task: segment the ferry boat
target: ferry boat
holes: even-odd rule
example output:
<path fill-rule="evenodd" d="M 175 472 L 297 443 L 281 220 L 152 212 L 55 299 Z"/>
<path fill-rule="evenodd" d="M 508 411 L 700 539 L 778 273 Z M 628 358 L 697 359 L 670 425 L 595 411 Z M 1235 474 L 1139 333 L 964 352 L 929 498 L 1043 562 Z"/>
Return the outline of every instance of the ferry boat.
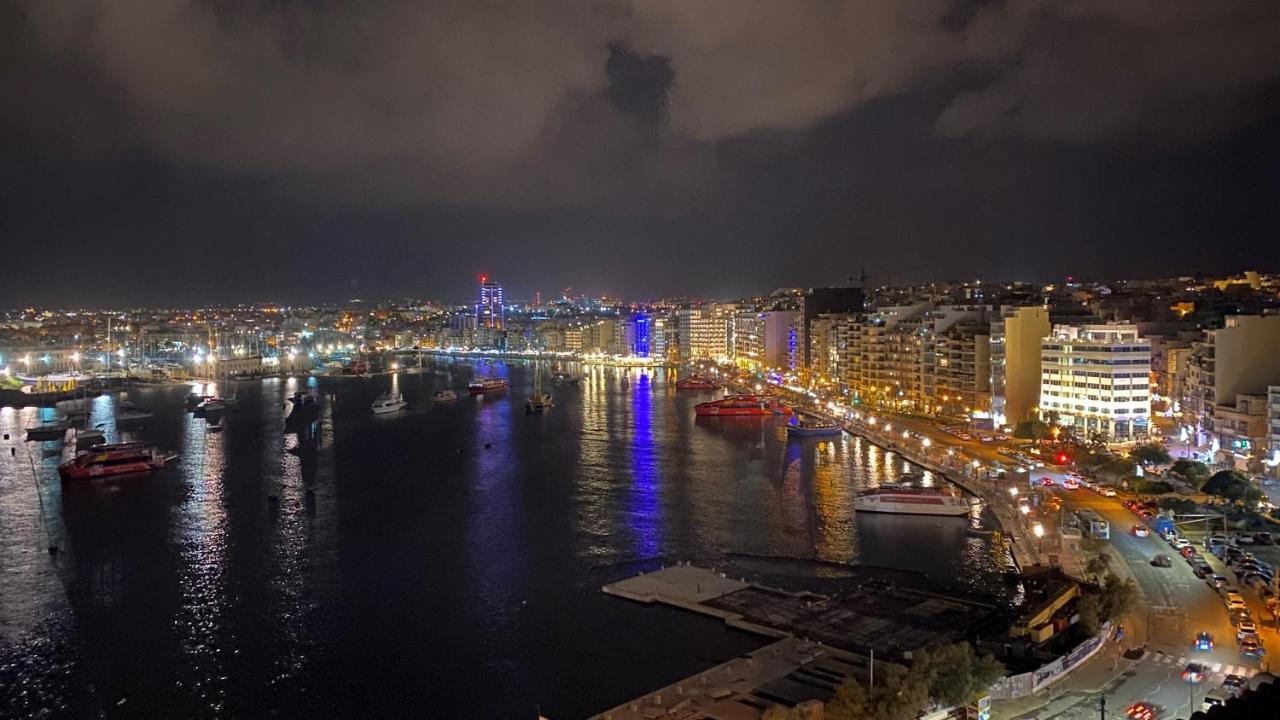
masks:
<path fill-rule="evenodd" d="M 458 398 L 457 393 L 451 389 L 444 389 L 435 393 L 431 398 L 432 402 L 439 403 L 455 402 Z"/>
<path fill-rule="evenodd" d="M 407 401 L 405 401 L 401 393 L 395 392 L 384 392 L 378 396 L 372 404 L 372 410 L 374 414 L 387 414 L 397 412 L 407 406 Z"/>
<path fill-rule="evenodd" d="M 819 417 L 801 413 L 797 413 L 794 420 L 786 428 L 788 435 L 795 437 L 827 437 L 840 435 L 843 431 L 842 427 L 838 424 Z"/>
<path fill-rule="evenodd" d="M 155 448 L 146 446 L 143 442 L 130 442 L 127 443 L 94 445 L 90 451 L 80 453 L 77 457 L 59 466 L 59 474 L 63 480 L 78 480 L 147 473 L 164 468 L 165 459 Z"/>
<path fill-rule="evenodd" d="M 675 382 L 675 386 L 677 390 L 711 390 L 717 387 L 713 381 L 707 378 L 697 375 L 691 375 Z"/>
<path fill-rule="evenodd" d="M 496 377 L 484 377 L 474 379 L 469 383 L 468 388 L 471 395 L 477 395 L 505 391 L 508 385 L 506 380 Z"/>
<path fill-rule="evenodd" d="M 888 513 L 945 516 L 968 516 L 972 510 L 968 500 L 947 490 L 936 488 L 925 488 L 886 484 L 876 488 L 860 492 L 855 497 L 853 503 L 855 511 Z"/>
<path fill-rule="evenodd" d="M 696 416 L 755 416 L 788 415 L 792 414 L 792 410 L 782 404 L 775 398 L 763 395 L 732 395 L 721 399 L 697 404 L 694 408 Z"/>

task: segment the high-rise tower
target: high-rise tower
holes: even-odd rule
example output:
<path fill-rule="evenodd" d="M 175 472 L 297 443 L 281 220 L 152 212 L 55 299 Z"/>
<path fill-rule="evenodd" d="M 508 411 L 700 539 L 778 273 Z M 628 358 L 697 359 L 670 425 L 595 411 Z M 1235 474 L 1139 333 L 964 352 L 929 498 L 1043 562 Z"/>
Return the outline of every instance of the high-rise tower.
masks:
<path fill-rule="evenodd" d="M 485 275 L 480 275 L 480 292 L 479 301 L 476 305 L 476 323 L 477 327 L 500 329 L 504 328 L 504 314 L 503 291 L 502 287 L 499 283 L 492 281 Z"/>

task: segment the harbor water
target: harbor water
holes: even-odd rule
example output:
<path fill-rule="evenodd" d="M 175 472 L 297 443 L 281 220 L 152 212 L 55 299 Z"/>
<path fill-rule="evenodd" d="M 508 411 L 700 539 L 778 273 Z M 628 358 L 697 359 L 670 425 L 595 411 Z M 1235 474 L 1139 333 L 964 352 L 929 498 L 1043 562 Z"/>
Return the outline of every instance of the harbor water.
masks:
<path fill-rule="evenodd" d="M 218 433 L 183 407 L 188 386 L 139 388 L 94 399 L 87 426 L 103 429 L 109 441 L 142 439 L 178 457 L 152 477 L 62 484 L 56 470 L 74 444 L 23 442 L 23 429 L 55 415 L 53 408 L 0 409 L 0 554 L 0 717 L 326 717 L 577 718 L 601 710 L 763 644 L 763 640 L 698 616 L 606 597 L 600 585 L 667 563 L 686 560 L 780 583 L 839 582 L 842 567 L 861 564 L 915 571 L 942 585 L 979 593 L 999 593 L 1002 564 L 962 518 L 853 514 L 854 493 L 908 471 L 901 458 L 856 437 L 787 439 L 782 418 L 695 419 L 692 406 L 715 393 L 675 391 L 672 372 L 587 367 L 577 385 L 551 385 L 555 408 L 528 416 L 523 405 L 533 382 L 533 366 L 520 362 L 438 359 L 397 375 L 250 380 L 236 385 L 239 402 Z M 315 425 L 286 428 L 287 397 L 308 388 L 319 395 L 321 412 Z M 147 428 L 124 431 L 113 420 L 122 400 L 155 413 Z M 509 392 L 468 397 L 466 383 L 478 374 L 507 377 Z M 400 413 L 373 416 L 369 403 L 387 389 L 402 392 L 410 405 Z M 444 387 L 458 391 L 458 402 L 432 405 L 430 397 Z"/>

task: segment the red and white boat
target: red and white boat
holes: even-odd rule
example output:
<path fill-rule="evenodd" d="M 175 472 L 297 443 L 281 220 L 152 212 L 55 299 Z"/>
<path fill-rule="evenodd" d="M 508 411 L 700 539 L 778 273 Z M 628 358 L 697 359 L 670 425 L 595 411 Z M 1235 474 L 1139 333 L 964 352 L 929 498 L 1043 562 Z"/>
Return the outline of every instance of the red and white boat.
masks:
<path fill-rule="evenodd" d="M 677 390 L 711 390 L 717 387 L 715 383 L 710 379 L 699 375 L 691 375 L 676 382 L 675 386 Z"/>
<path fill-rule="evenodd" d="M 755 416 L 788 415 L 792 414 L 792 410 L 779 402 L 776 398 L 764 395 L 732 395 L 722 399 L 696 404 L 694 409 L 697 416 Z"/>
<path fill-rule="evenodd" d="M 886 485 L 861 492 L 856 495 L 853 502 L 856 511 L 947 516 L 961 516 L 970 514 L 971 506 L 968 500 L 947 490 L 936 488 L 929 488 Z"/>
<path fill-rule="evenodd" d="M 468 389 L 471 395 L 477 395 L 505 391 L 508 386 L 506 379 L 493 377 L 474 378 L 468 385 Z"/>
<path fill-rule="evenodd" d="M 79 480 L 148 473 L 161 469 L 165 466 L 165 458 L 154 447 L 150 447 L 141 442 L 95 445 L 88 451 L 80 453 L 73 459 L 59 466 L 59 473 L 63 480 Z"/>

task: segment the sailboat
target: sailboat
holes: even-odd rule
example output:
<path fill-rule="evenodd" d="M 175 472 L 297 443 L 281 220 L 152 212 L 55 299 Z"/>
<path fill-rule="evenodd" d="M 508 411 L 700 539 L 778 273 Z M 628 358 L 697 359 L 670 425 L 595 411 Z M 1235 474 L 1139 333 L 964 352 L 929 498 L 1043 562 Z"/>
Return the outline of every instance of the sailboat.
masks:
<path fill-rule="evenodd" d="M 526 401 L 526 413 L 533 413 L 541 412 L 553 406 L 553 399 L 551 394 L 544 392 L 542 383 L 543 369 L 541 363 L 535 364 L 535 375 L 533 393 Z"/>

